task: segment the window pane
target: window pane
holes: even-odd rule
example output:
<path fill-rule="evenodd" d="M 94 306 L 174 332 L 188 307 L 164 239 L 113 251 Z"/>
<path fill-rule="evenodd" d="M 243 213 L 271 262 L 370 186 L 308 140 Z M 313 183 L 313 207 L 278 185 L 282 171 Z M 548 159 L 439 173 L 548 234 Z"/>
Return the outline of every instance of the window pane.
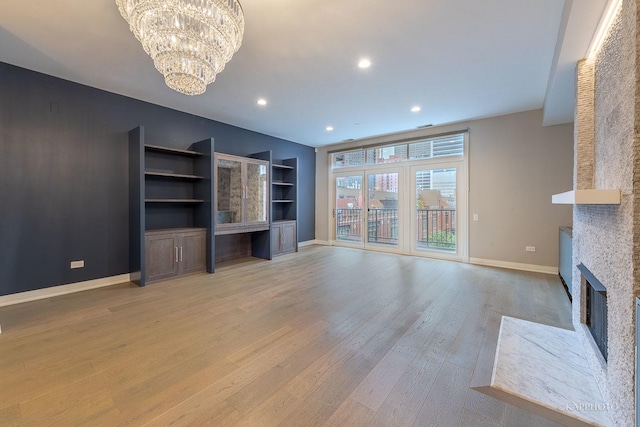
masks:
<path fill-rule="evenodd" d="M 362 215 L 363 211 L 362 206 L 363 199 L 362 188 L 362 175 L 346 176 L 336 178 L 336 240 L 358 242 L 362 242 Z"/>
<path fill-rule="evenodd" d="M 424 159 L 433 158 L 432 151 L 432 146 L 431 141 L 420 141 L 409 144 L 409 156 L 411 160 Z"/>
<path fill-rule="evenodd" d="M 402 145 L 397 145 L 374 148 L 367 150 L 366 160 L 366 164 L 370 165 L 375 164 L 395 163 L 396 162 L 407 161 L 407 144 L 400 144 Z"/>
<path fill-rule="evenodd" d="M 367 174 L 367 243 L 383 244 L 394 246 L 398 245 L 398 189 L 399 174 L 395 172 L 393 173 Z"/>
<path fill-rule="evenodd" d="M 409 144 L 409 156 L 410 160 L 415 160 L 442 157 L 451 156 L 462 156 L 464 152 L 464 134 L 457 134 L 441 137 L 428 139 L 421 141 L 414 142 Z"/>
<path fill-rule="evenodd" d="M 439 138 L 433 140 L 433 157 L 458 156 L 462 156 L 464 148 L 464 134 L 458 134 L 445 137 Z"/>
<path fill-rule="evenodd" d="M 365 150 L 357 150 L 348 152 L 334 153 L 332 156 L 332 169 L 359 166 L 363 166 L 365 162 Z"/>
<path fill-rule="evenodd" d="M 456 168 L 435 170 L 429 169 L 416 171 L 416 213 L 415 217 L 416 225 L 415 247 L 419 250 L 432 250 L 456 252 Z"/>

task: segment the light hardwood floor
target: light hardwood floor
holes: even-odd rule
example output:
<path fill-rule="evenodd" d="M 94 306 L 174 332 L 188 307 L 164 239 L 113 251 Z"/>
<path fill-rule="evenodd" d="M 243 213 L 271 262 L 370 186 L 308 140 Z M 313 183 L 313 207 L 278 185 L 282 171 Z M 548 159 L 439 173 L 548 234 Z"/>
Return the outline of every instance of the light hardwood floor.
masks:
<path fill-rule="evenodd" d="M 508 315 L 570 329 L 570 305 L 557 276 L 496 269 L 450 262 L 340 248 L 315 246 L 269 261 L 254 261 L 221 268 L 213 275 L 198 275 L 137 288 L 131 283 L 0 308 L 0 426 L 22 425 L 159 426 L 177 425 L 260 426 L 554 426 L 549 421 L 479 393 L 469 387 L 488 384 L 501 315 Z"/>

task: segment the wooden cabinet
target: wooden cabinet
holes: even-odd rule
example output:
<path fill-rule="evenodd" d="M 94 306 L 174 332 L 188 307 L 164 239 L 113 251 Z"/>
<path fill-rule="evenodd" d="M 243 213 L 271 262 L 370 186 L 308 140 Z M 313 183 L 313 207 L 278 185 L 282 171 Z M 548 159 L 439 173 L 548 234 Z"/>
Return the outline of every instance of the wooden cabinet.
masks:
<path fill-rule="evenodd" d="M 216 191 L 214 207 L 215 211 L 215 234 L 224 234 L 243 233 L 268 230 L 270 219 L 269 213 L 270 189 L 269 162 L 257 159 L 215 153 L 215 167 Z"/>
<path fill-rule="evenodd" d="M 206 229 L 190 232 L 180 232 L 180 246 L 179 261 L 180 269 L 179 274 L 185 274 L 203 271 L 206 270 L 206 235 L 207 237 Z"/>
<path fill-rule="evenodd" d="M 271 232 L 272 256 L 276 256 L 297 251 L 297 221 L 279 221 L 272 224 Z"/>
<path fill-rule="evenodd" d="M 206 229 L 168 229 L 149 231 L 145 233 L 145 244 L 146 252 L 145 261 L 146 281 L 151 282 L 169 278 L 183 274 L 205 271 L 207 266 L 206 259 L 206 239 L 207 233 Z"/>

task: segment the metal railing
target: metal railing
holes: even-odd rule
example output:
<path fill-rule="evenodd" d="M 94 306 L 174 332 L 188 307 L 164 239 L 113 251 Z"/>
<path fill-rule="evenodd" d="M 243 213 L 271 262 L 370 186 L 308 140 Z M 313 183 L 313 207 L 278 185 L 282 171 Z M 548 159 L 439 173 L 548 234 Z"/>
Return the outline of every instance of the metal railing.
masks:
<path fill-rule="evenodd" d="M 350 209 L 347 208 L 343 209 L 336 209 L 337 240 L 348 241 L 361 241 L 362 237 L 362 209 Z"/>
<path fill-rule="evenodd" d="M 456 250 L 456 209 L 416 209 L 417 233 L 416 237 L 418 248 Z M 398 209 L 367 209 L 367 234 L 368 242 L 386 244 L 397 244 L 398 238 Z M 344 241 L 362 241 L 363 233 L 362 227 L 363 221 L 363 209 L 336 209 L 337 229 L 337 239 Z"/>
<path fill-rule="evenodd" d="M 452 250 L 456 249 L 456 209 L 417 209 L 417 242 L 419 248 L 434 248 Z"/>
<path fill-rule="evenodd" d="M 398 209 L 368 209 L 368 242 L 377 243 L 390 244 L 397 245 L 398 239 Z"/>

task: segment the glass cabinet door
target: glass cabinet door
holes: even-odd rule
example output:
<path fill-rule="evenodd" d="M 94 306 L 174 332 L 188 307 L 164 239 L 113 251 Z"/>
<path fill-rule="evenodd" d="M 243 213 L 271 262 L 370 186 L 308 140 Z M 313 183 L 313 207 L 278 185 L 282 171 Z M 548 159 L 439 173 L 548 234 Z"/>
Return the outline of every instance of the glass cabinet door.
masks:
<path fill-rule="evenodd" d="M 242 222 L 242 205 L 243 197 L 242 174 L 242 163 L 231 159 L 219 158 L 217 161 L 217 191 L 216 195 L 217 203 L 217 225 L 232 224 L 238 224 Z"/>
<path fill-rule="evenodd" d="M 248 161 L 246 169 L 245 206 L 245 223 L 251 223 L 268 222 L 269 196 L 268 167 L 268 163 L 258 162 L 254 162 Z"/>

